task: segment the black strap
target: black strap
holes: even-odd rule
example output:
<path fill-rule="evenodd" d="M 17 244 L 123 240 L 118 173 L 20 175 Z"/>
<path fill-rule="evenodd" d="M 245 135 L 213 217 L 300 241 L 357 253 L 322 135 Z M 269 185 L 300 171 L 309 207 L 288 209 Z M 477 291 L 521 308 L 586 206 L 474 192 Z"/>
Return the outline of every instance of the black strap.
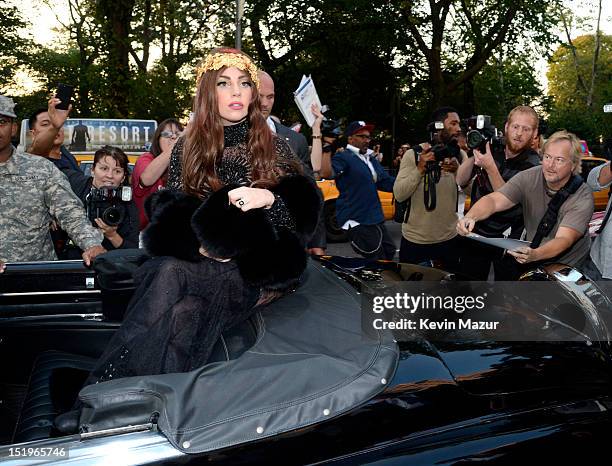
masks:
<path fill-rule="evenodd" d="M 569 197 L 576 192 L 579 187 L 584 183 L 583 179 L 577 175 L 573 175 L 565 186 L 558 191 L 549 202 L 547 210 L 539 224 L 535 235 L 531 243 L 530 247 L 534 249 L 540 246 L 542 241 L 552 230 L 557 221 L 560 208 Z"/>
<path fill-rule="evenodd" d="M 396 210 L 394 217 L 394 220 L 398 223 L 407 223 L 410 214 L 411 204 L 411 197 L 404 201 L 399 202 L 394 198 Z M 418 166 L 418 155 L 422 152 L 422 148 L 419 144 L 412 149 L 414 156 L 415 166 Z"/>
<path fill-rule="evenodd" d="M 608 209 L 602 222 L 600 226 L 596 232 L 597 235 L 602 233 L 604 229 L 612 211 L 612 204 Z"/>

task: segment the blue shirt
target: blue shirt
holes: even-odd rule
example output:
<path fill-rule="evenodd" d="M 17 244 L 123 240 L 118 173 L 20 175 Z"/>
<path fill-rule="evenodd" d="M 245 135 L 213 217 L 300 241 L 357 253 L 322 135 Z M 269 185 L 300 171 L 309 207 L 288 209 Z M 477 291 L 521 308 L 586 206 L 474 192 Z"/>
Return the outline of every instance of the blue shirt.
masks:
<path fill-rule="evenodd" d="M 53 159 L 49 158 L 49 160 L 55 164 L 57 168 L 61 170 L 65 168 L 76 170 L 79 170 L 79 166 L 77 161 L 73 154 L 67 149 L 62 145 L 60 149 L 61 155 L 61 159 Z"/>
<path fill-rule="evenodd" d="M 332 156 L 332 167 L 336 184 L 340 194 L 336 202 L 336 213 L 338 224 L 343 226 L 349 219 L 361 224 L 372 225 L 384 222 L 384 217 L 377 190 L 392 192 L 395 179 L 386 172 L 375 156 L 369 156 L 369 160 L 376 173 L 376 183 L 368 166 L 357 154 L 347 149 Z"/>

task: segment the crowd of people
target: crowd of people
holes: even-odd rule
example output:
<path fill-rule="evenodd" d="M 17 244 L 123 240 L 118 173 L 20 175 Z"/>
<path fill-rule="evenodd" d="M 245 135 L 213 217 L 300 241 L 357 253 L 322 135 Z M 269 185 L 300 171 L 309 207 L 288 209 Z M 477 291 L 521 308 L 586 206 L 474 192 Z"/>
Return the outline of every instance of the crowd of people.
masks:
<path fill-rule="evenodd" d="M 0 273 L 4 262 L 45 260 L 81 256 L 87 265 L 105 251 L 143 246 L 153 257 L 137 271 L 138 286 L 125 320 L 89 378 L 88 384 L 126 376 L 191 370 L 205 363 L 218 336 L 226 329 L 249 317 L 257 307 L 273 300 L 295 287 L 306 265 L 307 253 L 324 254 L 326 246 L 321 194 L 314 177 L 334 178 L 339 194 L 336 204 L 337 224 L 346 231 L 356 254 L 373 259 L 393 259 L 397 248 L 386 227 L 378 191 L 392 192 L 403 213 L 399 261 L 438 266 L 472 279 L 486 280 L 492 266 L 496 280 L 515 280 L 530 266 L 554 260 L 578 268 L 595 279 L 612 279 L 612 228 L 607 225 L 610 208 L 592 246 L 587 226 L 593 212 L 592 189 L 603 189 L 612 183 L 609 161 L 591 172 L 586 182 L 580 177 L 581 145 L 575 134 L 559 130 L 542 143 L 538 129 L 539 117 L 531 107 L 519 106 L 511 111 L 504 126 L 505 142 L 492 141 L 475 149 L 467 147 L 457 110 L 445 106 L 434 111 L 428 128 L 430 139 L 418 145 L 402 144 L 390 163 L 398 170 L 395 178 L 382 165 L 380 147 L 370 147 L 374 127 L 361 120 L 345 125 L 346 145 L 338 144 L 339 126 L 329 124 L 320 109 L 313 105 L 312 143 L 273 117 L 275 93 L 273 77 L 257 68 L 247 55 L 235 49 L 214 49 L 199 65 L 191 120 L 186 128 L 175 118 L 162 121 L 154 133 L 150 151 L 139 158 L 130 177 L 127 155 L 117 147 L 103 147 L 95 152 L 91 177 L 85 175 L 64 143 L 64 125 L 71 109 L 58 110 L 59 99 L 53 98 L 28 120 L 34 143 L 23 153 L 10 144 L 18 129 L 13 100 L 0 95 Z M 97 194 L 129 187 L 133 195 L 115 219 L 99 216 L 89 208 Z M 475 233 L 482 237 L 524 239 L 531 245 L 507 250 L 466 238 Z M 461 219 L 457 213 L 459 190 L 469 193 L 472 207 Z M 185 331 L 184 322 L 198 322 Z"/>
<path fill-rule="evenodd" d="M 610 253 L 612 229 L 607 226 L 610 205 L 591 245 L 589 226 L 594 209 L 593 192 L 611 186 L 610 161 L 593 169 L 586 180 L 580 176 L 582 153 L 580 141 L 576 135 L 564 130 L 555 132 L 546 139 L 539 132 L 540 118 L 530 106 L 518 106 L 508 114 L 502 138 L 495 138 L 474 148 L 468 147 L 458 110 L 450 107 L 441 107 L 434 111 L 428 126 L 429 140 L 418 145 L 402 144 L 392 162 L 398 174 L 393 179 L 382 169 L 375 154 L 367 147 L 374 127 L 363 122 L 350 123 L 345 132 L 348 143 L 345 151 L 328 154 L 331 163 L 326 163 L 326 157 L 313 156 L 313 163 L 323 176 L 335 179 L 340 195 L 337 201 L 337 223 L 347 231 L 354 251 L 367 258 L 392 259 L 395 246 L 386 233 L 377 190 L 393 192 L 402 225 L 402 235 L 399 252 L 399 261 L 439 267 L 457 273 L 458 277 L 471 280 L 517 280 L 526 271 L 546 262 L 557 262 L 572 266 L 596 281 L 612 279 Z M 521 246 L 507 248 L 490 245 L 485 238 L 509 238 L 523 241 Z M 463 217 L 460 193 L 470 197 L 471 208 Z"/>

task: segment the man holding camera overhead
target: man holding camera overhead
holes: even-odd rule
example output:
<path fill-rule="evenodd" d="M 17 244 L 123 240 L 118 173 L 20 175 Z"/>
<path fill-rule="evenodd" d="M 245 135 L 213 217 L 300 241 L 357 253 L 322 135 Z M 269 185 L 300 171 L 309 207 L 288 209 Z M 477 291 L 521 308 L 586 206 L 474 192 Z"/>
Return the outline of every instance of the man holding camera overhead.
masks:
<path fill-rule="evenodd" d="M 17 130 L 13 99 L 0 95 L 0 262 L 11 262 L 52 260 L 56 259 L 49 231 L 49 222 L 52 216 L 56 217 L 61 225 L 83 250 L 83 259 L 88 266 L 95 256 L 106 251 L 101 245 L 102 235 L 98 230 L 92 227 L 84 213 L 81 202 L 72 191 L 67 179 L 53 164 L 44 158 L 17 151 L 10 142 Z"/>
<path fill-rule="evenodd" d="M 397 202 L 408 202 L 402 225 L 402 237 L 399 257 L 401 262 L 413 263 L 430 266 L 440 266 L 449 271 L 456 271 L 458 264 L 458 254 L 457 235 L 455 227 L 457 220 L 457 200 L 458 192 L 455 174 L 462 161 L 468 157 L 458 146 L 457 139 L 461 132 L 459 114 L 453 107 L 441 107 L 432 113 L 432 123 L 428 126 L 431 141 L 417 146 L 405 152 L 401 160 L 393 191 Z"/>
<path fill-rule="evenodd" d="M 471 183 L 471 202 L 472 206 L 480 199 L 504 186 L 506 182 L 519 173 L 540 164 L 539 156 L 531 147 L 533 140 L 538 137 L 538 129 L 539 119 L 537 113 L 530 106 L 517 106 L 509 113 L 505 128 L 505 144 L 495 141 L 491 144 L 487 143 L 485 152 L 474 149 L 474 156 L 469 158 L 457 171 L 457 183 L 462 187 L 467 187 Z M 515 280 L 519 278 L 520 270 L 516 261 L 511 257 L 505 256 L 503 249 L 490 246 L 474 241 L 466 241 L 461 251 L 460 270 L 465 276 L 475 280 L 487 280 L 492 263 L 494 268 L 495 280 Z M 506 210 L 495 213 L 488 218 L 477 223 L 473 232 L 486 237 L 503 237 L 509 229 L 509 237 L 517 239 L 521 237 L 524 227 L 522 206 L 518 204 Z"/>

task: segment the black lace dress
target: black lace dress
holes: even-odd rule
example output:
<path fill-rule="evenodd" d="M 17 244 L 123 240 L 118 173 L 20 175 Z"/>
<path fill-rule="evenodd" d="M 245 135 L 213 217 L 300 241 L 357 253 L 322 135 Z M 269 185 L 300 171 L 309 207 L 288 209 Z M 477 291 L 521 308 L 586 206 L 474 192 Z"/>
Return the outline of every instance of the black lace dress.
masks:
<path fill-rule="evenodd" d="M 248 125 L 246 120 L 235 125 L 224 127 L 224 151 L 222 160 L 217 169 L 217 175 L 224 185 L 232 185 L 249 186 L 252 180 L 251 173 L 250 155 L 247 149 Z M 168 172 L 167 190 L 183 190 L 181 160 L 183 151 L 184 137 L 181 137 L 175 145 L 171 157 Z M 297 172 L 296 167 L 301 167 L 300 163 L 288 144 L 282 139 L 274 135 L 274 144 L 277 155 L 277 165 L 284 173 L 291 175 Z M 266 212 L 272 222 L 276 226 L 285 226 L 294 230 L 295 225 L 282 197 L 275 193 L 275 201 L 271 208 Z"/>
<path fill-rule="evenodd" d="M 85 384 L 97 383 L 122 377 L 189 371 L 206 364 L 221 333 L 252 315 L 262 292 L 262 288 L 244 279 L 237 261 L 222 262 L 203 257 L 193 260 L 185 260 L 167 256 L 151 258 L 137 270 L 135 278 L 138 287 L 128 307 L 123 324 L 112 339 Z M 224 157 L 218 169 L 218 175 L 225 184 L 249 185 L 250 181 L 250 165 L 246 142 L 248 130 L 245 123 L 226 128 Z M 282 197 L 278 194 L 272 208 L 265 211 L 273 225 L 294 231 L 302 207 L 291 209 L 292 203 L 291 196 Z M 172 155 L 167 187 L 172 190 L 181 190 L 181 158 L 183 140 L 178 140 Z M 283 140 L 275 138 L 278 162 L 285 173 L 290 173 L 296 158 Z M 312 213 L 314 230 L 318 209 L 317 205 Z M 304 192 L 299 192 L 294 198 L 304 198 Z"/>

